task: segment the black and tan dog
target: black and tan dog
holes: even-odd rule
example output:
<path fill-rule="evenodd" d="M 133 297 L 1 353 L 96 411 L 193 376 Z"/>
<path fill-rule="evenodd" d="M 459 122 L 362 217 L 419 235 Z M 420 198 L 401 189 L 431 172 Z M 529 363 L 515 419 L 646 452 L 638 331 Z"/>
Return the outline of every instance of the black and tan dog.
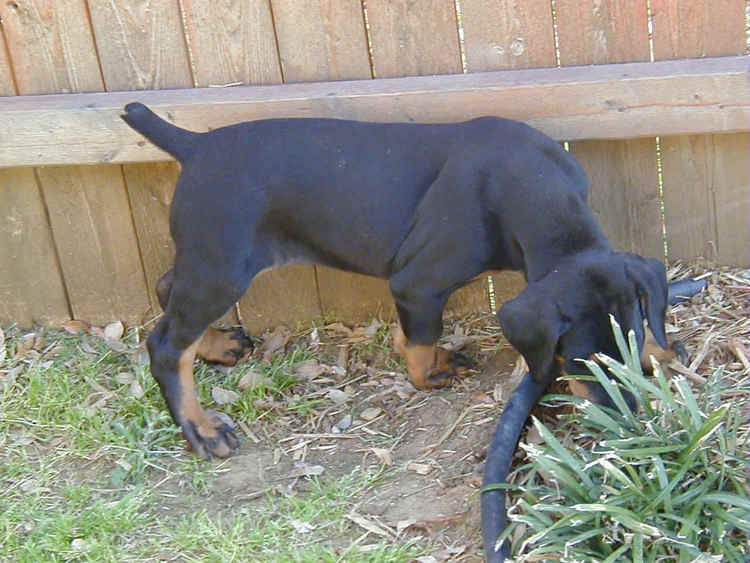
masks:
<path fill-rule="evenodd" d="M 403 331 L 396 343 L 415 387 L 440 387 L 464 370 L 462 359 L 435 346 L 442 329 L 442 311 L 451 292 L 486 270 L 523 270 L 529 285 L 518 297 L 504 305 L 498 315 L 506 337 L 526 359 L 535 381 L 544 386 L 564 370 L 579 366 L 574 361 L 600 351 L 618 357 L 607 317 L 611 312 L 644 343 L 643 319 L 647 319 L 657 346 L 649 351 L 668 355 L 664 326 L 667 291 L 664 267 L 659 261 L 613 251 L 587 205 L 587 178 L 575 159 L 552 139 L 519 122 L 491 117 L 453 124 L 380 124 L 327 119 L 278 119 L 247 122 L 204 133 L 188 132 L 161 119 L 139 102 L 127 105 L 123 120 L 181 163 L 182 169 L 171 208 L 170 225 L 176 248 L 175 265 L 159 284 L 158 294 L 165 313 L 148 339 L 152 370 L 172 414 L 197 456 L 229 456 L 239 443 L 231 428 L 214 413 L 203 411 L 195 396 L 192 365 L 197 351 L 230 364 L 241 344 L 206 330 L 243 295 L 254 276 L 266 269 L 292 263 L 316 263 L 388 279 Z M 605 401 L 604 391 L 591 383 L 579 383 L 577 392 Z"/>

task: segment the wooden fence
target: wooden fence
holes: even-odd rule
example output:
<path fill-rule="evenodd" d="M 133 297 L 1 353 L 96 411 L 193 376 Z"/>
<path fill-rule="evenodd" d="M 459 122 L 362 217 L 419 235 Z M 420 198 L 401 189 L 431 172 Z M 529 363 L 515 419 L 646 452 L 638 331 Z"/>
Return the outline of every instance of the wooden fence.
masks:
<path fill-rule="evenodd" d="M 166 218 L 178 167 L 127 129 L 117 116 L 125 101 L 142 100 L 177 123 L 200 130 L 230 122 L 267 116 L 312 115 L 380 120 L 453 121 L 487 113 L 526 120 L 568 145 L 585 166 L 592 183 L 591 204 L 616 247 L 670 260 L 703 257 L 725 264 L 750 266 L 750 91 L 746 50 L 746 2 L 742 0 L 524 0 L 173 0 L 169 1 L 17 0 L 0 4 L 0 132 L 0 321 L 27 325 L 36 322 L 56 324 L 72 317 L 98 323 L 119 319 L 136 324 L 159 312 L 152 289 L 173 256 Z M 314 266 L 295 266 L 269 272 L 256 279 L 237 309 L 249 330 L 325 316 L 350 322 L 393 309 L 385 282 Z M 487 277 L 457 292 L 449 306 L 456 312 L 489 308 Z M 492 277 L 498 303 L 518 290 L 521 283 L 517 274 Z"/>

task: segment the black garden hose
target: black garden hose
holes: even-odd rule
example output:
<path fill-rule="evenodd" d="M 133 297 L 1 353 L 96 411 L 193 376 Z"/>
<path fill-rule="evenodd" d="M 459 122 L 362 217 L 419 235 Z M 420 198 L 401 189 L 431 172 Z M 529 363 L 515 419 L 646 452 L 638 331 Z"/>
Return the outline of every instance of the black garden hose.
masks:
<path fill-rule="evenodd" d="M 547 384 L 536 382 L 530 373 L 527 373 L 511 395 L 496 426 L 485 463 L 481 501 L 482 531 L 486 562 L 491 563 L 502 563 L 509 552 L 509 546 L 506 540 L 496 551 L 495 547 L 498 537 L 507 525 L 505 505 L 505 491 L 501 489 L 484 490 L 487 486 L 506 482 L 517 443 L 528 416 L 545 391 Z"/>
<path fill-rule="evenodd" d="M 686 301 L 707 287 L 707 279 L 698 280 L 690 279 L 686 279 L 670 283 L 668 289 L 668 301 L 669 305 L 673 305 L 682 302 Z"/>

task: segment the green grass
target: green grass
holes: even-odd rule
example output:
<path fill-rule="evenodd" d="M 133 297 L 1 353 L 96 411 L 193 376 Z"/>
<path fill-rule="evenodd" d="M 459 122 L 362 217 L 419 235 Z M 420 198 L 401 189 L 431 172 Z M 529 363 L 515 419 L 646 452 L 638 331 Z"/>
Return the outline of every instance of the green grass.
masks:
<path fill-rule="evenodd" d="M 531 558 L 555 553 L 564 561 L 664 561 L 691 562 L 702 556 L 730 562 L 745 563 L 750 555 L 750 492 L 748 484 L 748 430 L 742 406 L 726 395 L 739 389 L 723 380 L 719 369 L 698 394 L 683 377 L 666 378 L 659 368 L 651 379 L 643 376 L 632 333 L 628 346 L 615 322 L 614 328 L 625 363 L 602 357 L 615 385 L 596 362 L 586 362 L 618 407 L 614 410 L 568 397 L 556 397 L 558 403 L 575 405 L 575 410 L 566 423 L 552 430 L 533 420 L 544 442 L 537 446 L 524 445 L 531 462 L 516 471 L 524 476 L 510 513 L 512 522 L 504 536 L 511 536 L 515 554 Z M 622 397 L 620 385 L 636 396 L 642 411 L 631 414 Z"/>
<path fill-rule="evenodd" d="M 344 516 L 353 509 L 354 499 L 374 485 L 378 477 L 360 470 L 346 479 L 322 476 L 317 480 L 301 479 L 292 495 L 274 487 L 275 494 L 251 502 L 236 502 L 226 497 L 216 504 L 210 484 L 224 470 L 221 462 L 205 463 L 191 457 L 167 413 L 158 388 L 137 351 L 134 332 L 113 349 L 99 338 L 40 329 L 45 343 L 19 354 L 25 334 L 12 327 L 3 329 L 4 341 L 0 346 L 0 555 L 0 561 L 152 561 L 161 557 L 183 561 L 410 561 L 425 549 L 403 539 L 364 537 L 365 531 Z M 278 416 L 304 416 L 318 401 L 293 394 L 297 365 L 315 356 L 307 347 L 290 344 L 287 353 L 278 353 L 268 363 L 257 360 L 229 369 L 196 364 L 198 390 L 203 406 L 224 411 L 237 422 L 272 421 Z M 210 395 L 214 385 L 239 392 L 238 401 L 218 407 Z M 242 391 L 236 385 L 251 369 L 260 375 L 260 384 Z M 278 405 L 270 411 L 264 402 Z"/>

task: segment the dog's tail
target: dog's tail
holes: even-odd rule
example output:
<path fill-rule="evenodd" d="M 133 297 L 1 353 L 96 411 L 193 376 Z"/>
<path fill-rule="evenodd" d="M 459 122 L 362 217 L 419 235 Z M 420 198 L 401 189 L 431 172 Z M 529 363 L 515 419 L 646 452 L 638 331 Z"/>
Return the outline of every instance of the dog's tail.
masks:
<path fill-rule="evenodd" d="M 196 140 L 201 134 L 186 130 L 178 127 L 161 118 L 142 103 L 135 102 L 125 105 L 125 112 L 121 117 L 129 126 L 150 140 L 153 144 L 167 152 L 183 163 L 191 153 Z"/>

